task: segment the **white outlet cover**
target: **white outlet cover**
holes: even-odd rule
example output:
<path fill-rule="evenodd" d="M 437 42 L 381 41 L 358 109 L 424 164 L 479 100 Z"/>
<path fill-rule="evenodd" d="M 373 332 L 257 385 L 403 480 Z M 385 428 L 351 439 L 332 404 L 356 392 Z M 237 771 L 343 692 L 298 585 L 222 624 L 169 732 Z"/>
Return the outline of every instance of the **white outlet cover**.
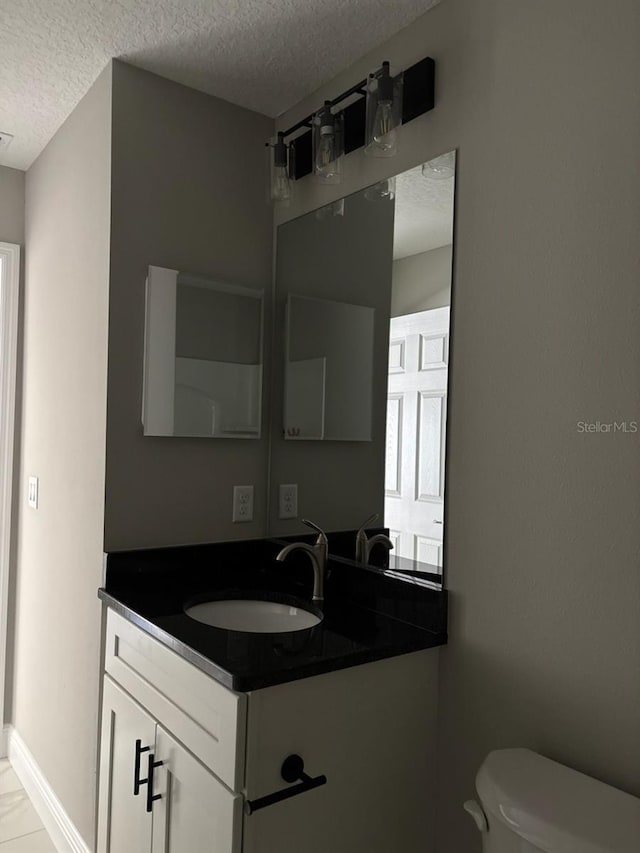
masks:
<path fill-rule="evenodd" d="M 298 517 L 298 489 L 297 484 L 281 484 L 279 487 L 279 519 L 294 519 Z"/>
<path fill-rule="evenodd" d="M 233 508 L 232 521 L 235 523 L 245 523 L 253 521 L 254 503 L 254 488 L 252 484 L 245 486 L 234 486 L 233 499 Z"/>
<path fill-rule="evenodd" d="M 39 481 L 38 477 L 30 476 L 28 479 L 28 503 L 29 507 L 36 509 L 38 508 L 38 503 Z"/>

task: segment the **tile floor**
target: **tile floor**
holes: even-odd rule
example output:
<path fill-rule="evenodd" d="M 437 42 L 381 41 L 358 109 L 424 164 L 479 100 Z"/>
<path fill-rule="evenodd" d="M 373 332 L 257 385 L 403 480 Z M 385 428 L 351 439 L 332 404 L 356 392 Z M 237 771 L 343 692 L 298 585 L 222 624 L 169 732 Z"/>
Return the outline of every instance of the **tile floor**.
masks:
<path fill-rule="evenodd" d="M 55 848 L 21 784 L 8 761 L 3 759 L 0 763 L 0 853 L 56 853 Z"/>

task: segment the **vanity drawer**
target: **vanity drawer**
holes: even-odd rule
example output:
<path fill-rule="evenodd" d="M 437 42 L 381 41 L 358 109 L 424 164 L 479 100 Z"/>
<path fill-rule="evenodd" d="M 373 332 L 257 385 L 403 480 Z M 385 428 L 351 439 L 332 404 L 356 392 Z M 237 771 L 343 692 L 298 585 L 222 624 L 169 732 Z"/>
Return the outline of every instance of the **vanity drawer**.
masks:
<path fill-rule="evenodd" d="M 112 610 L 107 609 L 105 670 L 225 783 L 233 790 L 239 791 L 243 785 L 246 720 L 246 696 L 229 690 Z"/>

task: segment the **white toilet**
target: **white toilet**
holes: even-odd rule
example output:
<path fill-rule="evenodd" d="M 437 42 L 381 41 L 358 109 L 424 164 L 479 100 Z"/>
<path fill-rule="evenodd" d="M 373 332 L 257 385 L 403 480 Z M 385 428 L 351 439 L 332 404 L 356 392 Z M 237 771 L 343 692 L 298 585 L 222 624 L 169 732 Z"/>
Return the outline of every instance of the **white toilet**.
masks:
<path fill-rule="evenodd" d="M 476 786 L 481 806 L 473 799 L 463 806 L 473 817 L 482 833 L 484 853 L 630 853 L 640 853 L 640 800 L 630 795 L 526 749 L 507 749 L 490 752 L 476 776 Z"/>

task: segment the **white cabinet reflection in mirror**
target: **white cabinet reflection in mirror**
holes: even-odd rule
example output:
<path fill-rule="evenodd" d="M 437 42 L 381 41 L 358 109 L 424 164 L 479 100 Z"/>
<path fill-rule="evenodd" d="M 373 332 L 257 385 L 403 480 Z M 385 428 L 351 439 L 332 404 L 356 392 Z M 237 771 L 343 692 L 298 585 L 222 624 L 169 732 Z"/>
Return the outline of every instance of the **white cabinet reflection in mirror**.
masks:
<path fill-rule="evenodd" d="M 289 294 L 287 302 L 287 325 L 284 421 L 284 438 L 292 440 L 372 441 L 373 354 L 375 309 L 366 306 L 349 304 L 335 301 Z"/>
<path fill-rule="evenodd" d="M 263 291 L 209 280 L 166 268 L 149 266 L 146 299 L 144 389 L 142 418 L 145 435 L 232 438 L 259 438 L 261 423 L 263 328 Z"/>

